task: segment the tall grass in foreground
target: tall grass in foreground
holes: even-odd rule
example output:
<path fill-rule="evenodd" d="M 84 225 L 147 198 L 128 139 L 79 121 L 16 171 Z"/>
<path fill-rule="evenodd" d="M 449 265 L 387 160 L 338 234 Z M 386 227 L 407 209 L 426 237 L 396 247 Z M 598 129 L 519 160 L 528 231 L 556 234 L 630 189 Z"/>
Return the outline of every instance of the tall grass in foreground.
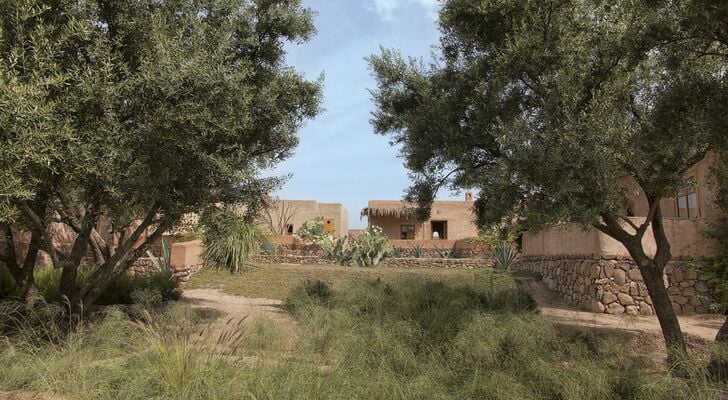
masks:
<path fill-rule="evenodd" d="M 724 399 L 725 387 L 709 382 L 705 369 L 699 363 L 690 363 L 692 375 L 688 380 L 671 376 L 658 361 L 639 356 L 639 346 L 623 351 L 629 343 L 628 337 L 578 332 L 564 332 L 537 314 L 533 300 L 501 275 L 483 274 L 469 283 L 411 279 L 345 284 L 333 287 L 313 280 L 292 290 L 285 305 L 299 322 L 296 337 L 288 337 L 279 325 L 262 317 L 212 324 L 188 310 L 174 306 L 144 323 L 133 322 L 113 307 L 96 327 L 71 332 L 68 339 L 38 347 L 13 336 L 0 345 L 0 390 L 36 390 L 62 394 L 75 399 L 343 399 Z M 289 351 L 280 351 L 290 341 Z"/>

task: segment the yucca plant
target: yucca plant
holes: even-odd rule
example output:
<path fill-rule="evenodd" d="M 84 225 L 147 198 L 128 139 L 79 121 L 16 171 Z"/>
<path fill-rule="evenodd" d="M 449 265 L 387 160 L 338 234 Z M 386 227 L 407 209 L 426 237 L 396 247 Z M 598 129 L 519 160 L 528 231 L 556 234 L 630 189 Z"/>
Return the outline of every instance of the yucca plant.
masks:
<path fill-rule="evenodd" d="M 270 235 L 267 231 L 252 223 L 245 221 L 242 217 L 228 213 L 222 213 L 212 218 L 207 224 L 203 247 L 202 257 L 208 263 L 218 268 L 224 268 L 234 273 L 243 270 L 250 257 L 260 250 L 262 244 L 269 242 Z"/>
<path fill-rule="evenodd" d="M 491 251 L 491 255 L 495 261 L 496 269 L 503 270 L 508 270 L 519 258 L 520 254 L 514 246 L 509 243 L 505 241 L 500 241 L 494 245 Z"/>

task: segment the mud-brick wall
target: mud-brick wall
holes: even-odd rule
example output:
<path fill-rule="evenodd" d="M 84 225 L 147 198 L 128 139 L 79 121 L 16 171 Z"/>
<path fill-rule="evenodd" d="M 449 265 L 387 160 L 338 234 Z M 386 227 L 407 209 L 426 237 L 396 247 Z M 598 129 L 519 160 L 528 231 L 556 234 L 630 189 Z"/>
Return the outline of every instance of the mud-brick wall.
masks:
<path fill-rule="evenodd" d="M 613 314 L 650 315 L 654 313 L 652 302 L 639 270 L 632 260 L 627 258 L 604 259 L 600 258 L 576 258 L 569 256 L 550 256 L 546 257 L 524 257 L 515 268 L 540 274 L 549 289 L 560 294 L 570 303 L 595 312 Z M 700 314 L 709 312 L 713 300 L 710 288 L 699 268 L 688 262 L 678 261 L 668 263 L 663 278 L 675 310 L 679 314 Z"/>

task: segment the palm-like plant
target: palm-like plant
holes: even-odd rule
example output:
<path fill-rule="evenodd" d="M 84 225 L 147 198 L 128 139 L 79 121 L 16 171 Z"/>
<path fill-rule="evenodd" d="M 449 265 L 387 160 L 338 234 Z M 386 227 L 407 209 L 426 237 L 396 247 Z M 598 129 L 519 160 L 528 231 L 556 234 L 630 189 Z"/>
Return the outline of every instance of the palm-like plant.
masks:
<path fill-rule="evenodd" d="M 209 264 L 235 272 L 242 271 L 250 257 L 260 250 L 261 245 L 268 242 L 270 234 L 259 226 L 245 220 L 237 215 L 223 214 L 214 218 L 214 222 L 207 227 L 203 244 L 202 256 Z"/>

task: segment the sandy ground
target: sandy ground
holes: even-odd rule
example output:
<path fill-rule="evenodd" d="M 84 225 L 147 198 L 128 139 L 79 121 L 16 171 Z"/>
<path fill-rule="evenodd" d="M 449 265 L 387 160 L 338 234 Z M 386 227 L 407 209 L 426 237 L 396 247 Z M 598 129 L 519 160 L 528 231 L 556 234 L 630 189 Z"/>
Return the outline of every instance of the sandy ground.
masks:
<path fill-rule="evenodd" d="M 240 319 L 245 318 L 249 320 L 256 318 L 268 318 L 274 321 L 283 327 L 288 328 L 294 327 L 296 323 L 295 319 L 288 313 L 281 309 L 282 300 L 259 298 L 248 298 L 226 294 L 216 289 L 193 289 L 191 290 L 185 290 L 183 300 L 188 303 L 193 307 L 210 309 L 221 313 L 221 319 L 227 320 L 232 319 Z"/>
<path fill-rule="evenodd" d="M 524 289 L 531 293 L 537 302 L 542 314 L 548 317 L 556 323 L 564 325 L 621 330 L 639 333 L 662 333 L 657 317 L 599 314 L 578 309 L 568 304 L 557 294 L 548 290 L 542 282 L 530 277 L 518 277 L 517 279 Z M 679 320 L 684 334 L 708 341 L 713 341 L 725 318 L 718 315 L 698 315 L 694 316 L 680 316 Z"/>

